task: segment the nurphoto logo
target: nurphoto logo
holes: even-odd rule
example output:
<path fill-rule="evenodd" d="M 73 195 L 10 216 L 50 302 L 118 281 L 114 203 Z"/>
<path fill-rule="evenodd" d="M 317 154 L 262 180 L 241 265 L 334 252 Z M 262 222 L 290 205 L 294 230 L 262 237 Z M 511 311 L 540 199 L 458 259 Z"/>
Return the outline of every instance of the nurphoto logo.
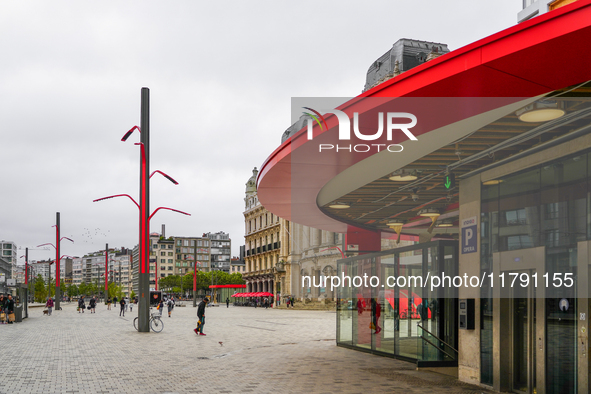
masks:
<path fill-rule="evenodd" d="M 411 113 L 399 112 L 378 113 L 378 128 L 376 132 L 372 134 L 365 134 L 361 133 L 359 123 L 359 113 L 353 112 L 353 133 L 357 139 L 365 141 L 374 141 L 380 139 L 384 132 L 384 119 L 386 124 L 386 139 L 391 142 L 394 131 L 401 131 L 412 141 L 417 141 L 417 139 L 410 129 L 417 125 L 417 117 Z M 374 149 L 378 152 L 384 149 L 394 153 L 403 151 L 403 146 L 399 144 L 351 144 L 347 145 L 319 144 L 319 152 L 330 150 L 354 152 L 364 153 Z M 339 141 L 347 141 L 351 140 L 351 122 L 349 116 L 343 111 L 333 109 L 325 113 L 333 113 L 337 118 L 339 126 L 339 130 L 338 137 Z M 302 107 L 311 112 L 303 112 L 310 117 L 307 121 L 307 136 L 308 140 L 313 140 L 313 122 L 316 121 L 322 131 L 328 130 L 325 118 L 317 111 L 309 107 Z M 403 124 L 399 120 L 407 120 Z"/>

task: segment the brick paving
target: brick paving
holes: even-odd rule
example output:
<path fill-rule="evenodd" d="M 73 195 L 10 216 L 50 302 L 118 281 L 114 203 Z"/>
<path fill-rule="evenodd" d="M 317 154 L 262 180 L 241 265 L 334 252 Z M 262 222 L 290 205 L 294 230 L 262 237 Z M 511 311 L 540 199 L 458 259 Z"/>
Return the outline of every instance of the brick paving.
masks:
<path fill-rule="evenodd" d="M 439 393 L 484 393 L 484 389 L 459 383 L 455 379 L 434 373 L 416 370 L 413 364 L 342 348 L 335 346 L 335 312 L 283 310 L 240 307 L 213 307 L 206 310 L 205 336 L 195 336 L 196 309 L 191 306 L 175 308 L 171 319 L 164 313 L 164 330 L 160 333 L 139 333 L 134 330 L 132 321 L 137 311 L 120 318 L 118 309 L 107 310 L 105 305 L 99 305 L 96 314 L 77 313 L 75 304 L 64 303 L 62 311 L 54 311 L 52 317 L 42 316 L 42 308 L 30 308 L 28 320 L 10 325 L 0 325 L 0 336 L 2 367 L 0 375 L 0 393 L 248 393 L 366 393 L 370 392 Z"/>

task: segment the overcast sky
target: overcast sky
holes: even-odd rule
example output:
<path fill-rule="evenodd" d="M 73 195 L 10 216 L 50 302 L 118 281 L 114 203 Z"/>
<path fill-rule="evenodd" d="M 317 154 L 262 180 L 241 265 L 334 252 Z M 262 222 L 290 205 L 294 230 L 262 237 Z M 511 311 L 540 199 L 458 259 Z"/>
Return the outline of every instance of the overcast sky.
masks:
<path fill-rule="evenodd" d="M 152 1 L 20 1 L 0 3 L 0 239 L 16 242 L 20 257 L 28 246 L 30 260 L 56 257 L 53 251 L 33 250 L 39 244 L 55 241 L 55 212 L 61 212 L 61 235 L 74 239 L 75 243 L 62 241 L 62 254 L 76 256 L 110 247 L 132 247 L 138 243 L 138 209 L 126 197 L 93 203 L 93 199 L 114 194 L 129 194 L 138 200 L 139 148 L 132 144 L 140 140 L 137 132 L 125 144 L 119 140 L 128 129 L 139 123 L 141 87 L 151 88 L 151 169 L 165 171 L 180 183 L 176 186 L 155 175 L 151 183 L 151 210 L 162 205 L 191 213 L 190 217 L 163 210 L 153 217 L 151 231 L 159 231 L 165 223 L 167 236 L 200 236 L 206 232 L 229 232 L 234 256 L 244 242 L 244 194 L 246 181 L 280 143 L 282 133 L 290 124 L 290 97 L 346 97 L 360 94 L 368 67 L 401 37 L 446 43 L 452 51 L 515 24 L 522 0 L 386 1 Z"/>

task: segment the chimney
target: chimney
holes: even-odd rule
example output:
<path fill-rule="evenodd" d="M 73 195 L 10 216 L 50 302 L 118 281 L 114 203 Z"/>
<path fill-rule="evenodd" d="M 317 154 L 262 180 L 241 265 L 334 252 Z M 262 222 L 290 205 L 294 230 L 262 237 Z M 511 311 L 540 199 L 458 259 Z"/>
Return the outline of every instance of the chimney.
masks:
<path fill-rule="evenodd" d="M 162 224 L 162 228 L 161 235 L 164 239 L 165 237 L 165 224 Z"/>

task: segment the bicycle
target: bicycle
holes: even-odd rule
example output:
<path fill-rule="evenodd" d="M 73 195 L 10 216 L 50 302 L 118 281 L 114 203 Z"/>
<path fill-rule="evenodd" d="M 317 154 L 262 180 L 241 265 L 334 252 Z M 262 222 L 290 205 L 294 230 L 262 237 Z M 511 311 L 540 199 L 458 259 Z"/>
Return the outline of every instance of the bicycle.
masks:
<path fill-rule="evenodd" d="M 150 327 L 154 332 L 158 333 L 162 331 L 164 325 L 162 320 L 161 319 L 161 315 L 158 313 L 151 313 L 151 316 L 149 322 Z M 133 322 L 134 327 L 137 332 L 138 328 L 138 321 L 139 317 L 136 317 Z"/>

